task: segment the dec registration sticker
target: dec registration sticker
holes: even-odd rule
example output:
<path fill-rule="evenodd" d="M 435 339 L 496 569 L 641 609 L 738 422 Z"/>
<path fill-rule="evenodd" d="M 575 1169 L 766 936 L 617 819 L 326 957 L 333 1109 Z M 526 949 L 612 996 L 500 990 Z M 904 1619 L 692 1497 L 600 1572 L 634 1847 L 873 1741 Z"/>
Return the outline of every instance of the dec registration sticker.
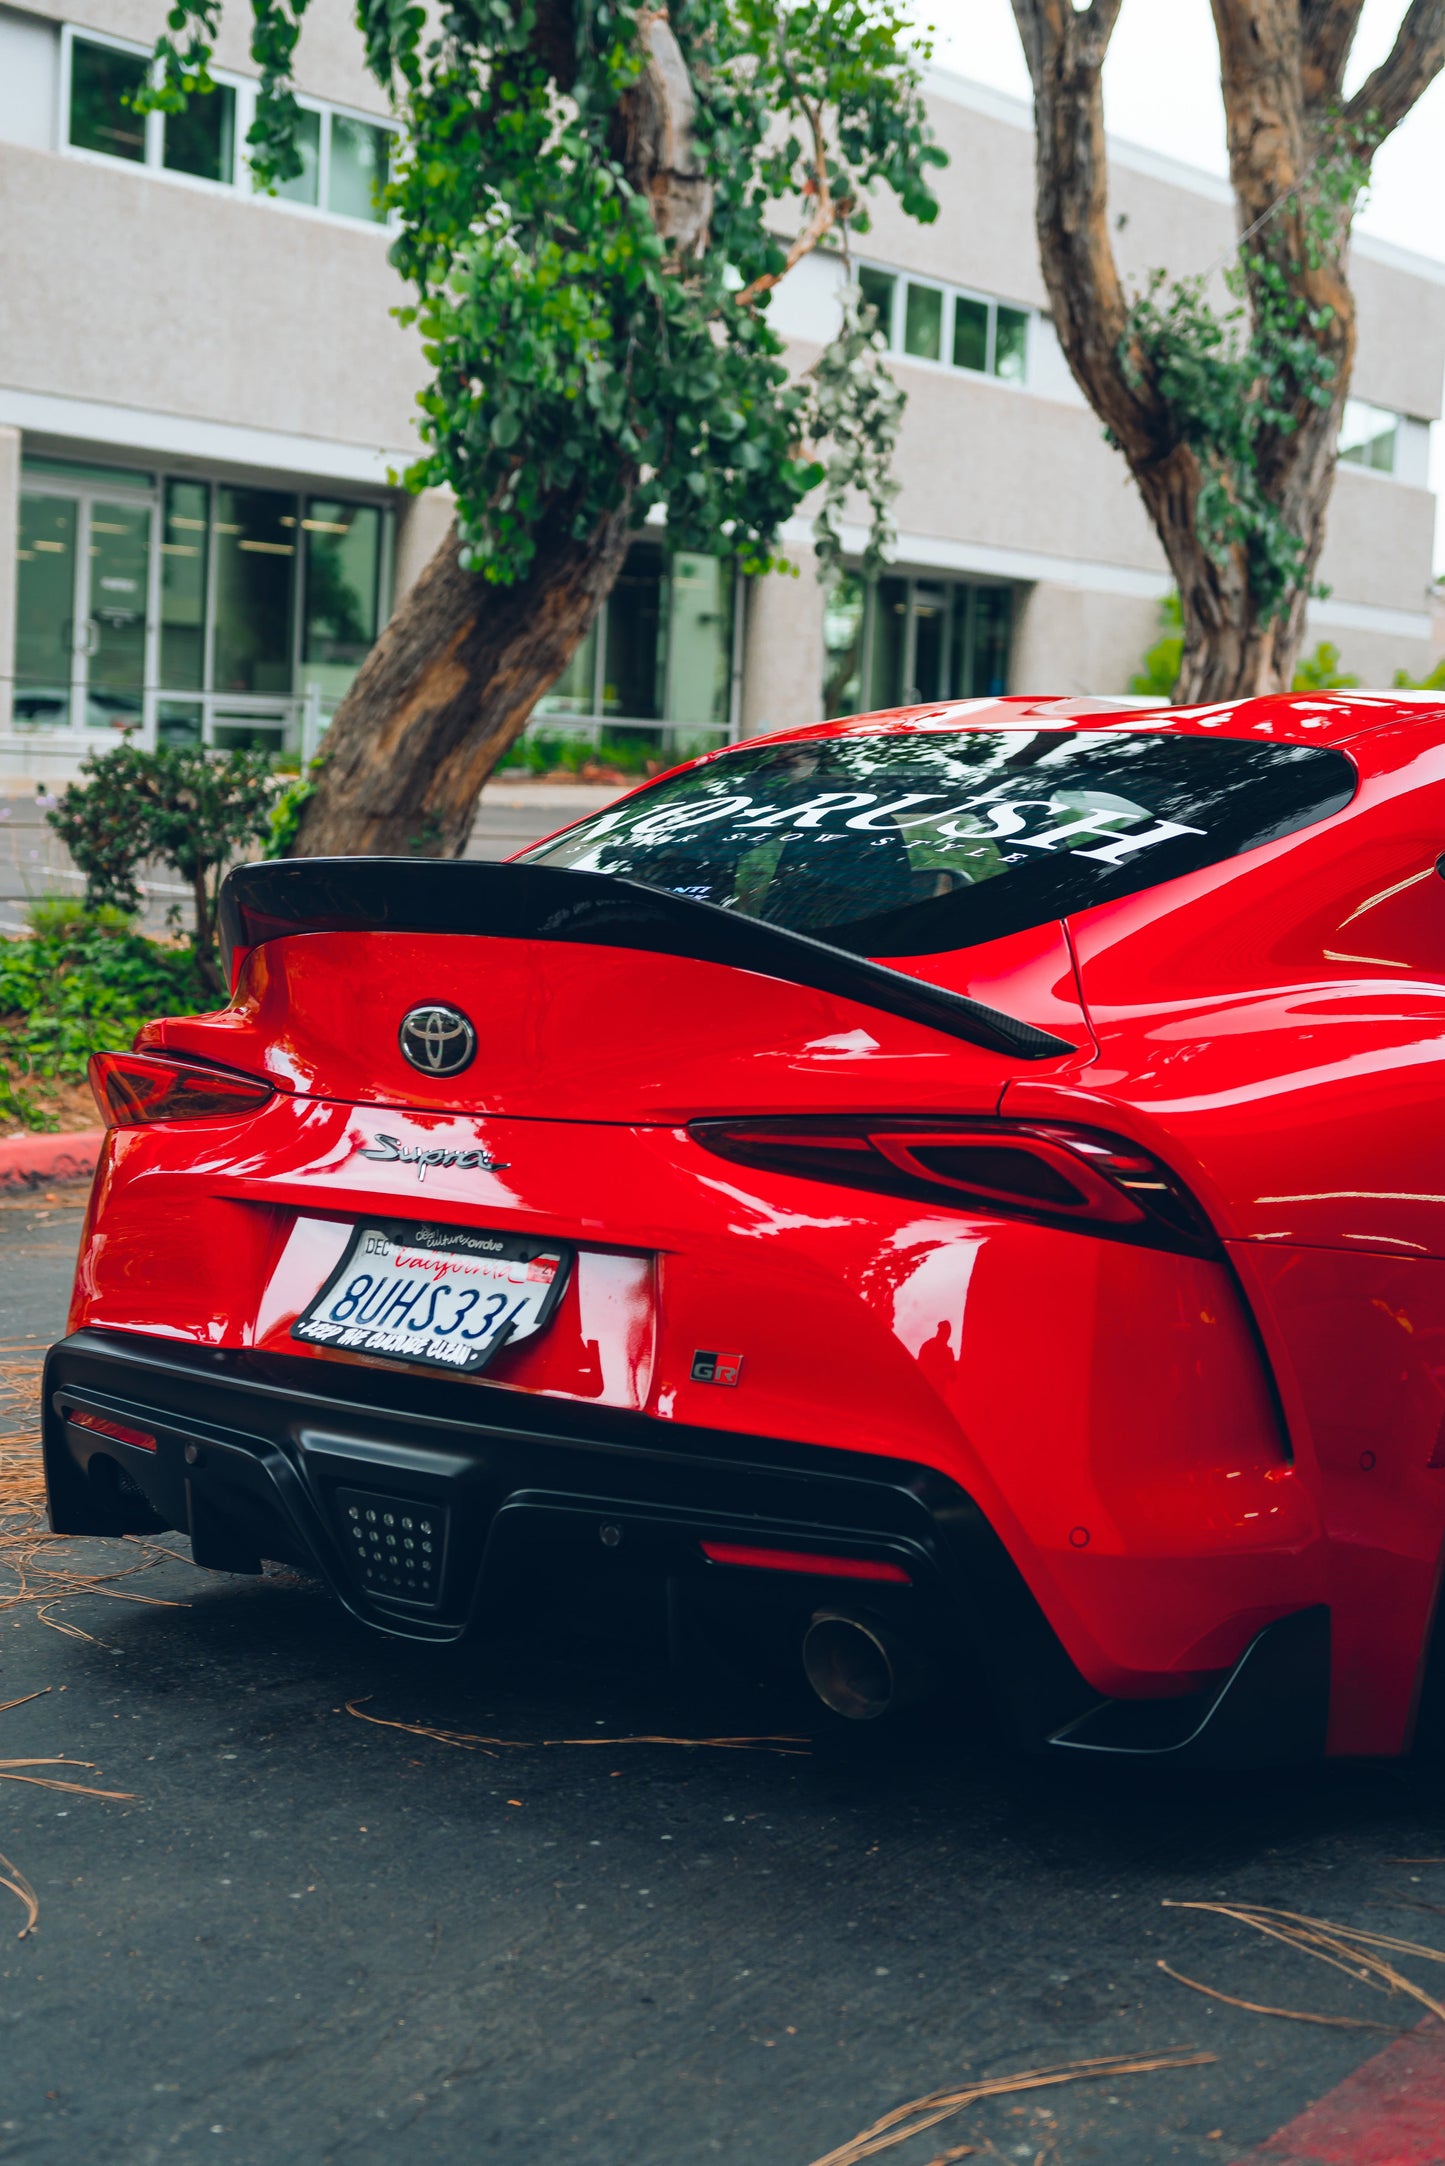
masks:
<path fill-rule="evenodd" d="M 448 1226 L 358 1224 L 341 1263 L 292 1327 L 291 1337 L 311 1344 L 466 1372 L 481 1370 L 503 1345 L 514 1344 L 545 1329 L 565 1288 L 574 1252 L 565 1244 Z"/>

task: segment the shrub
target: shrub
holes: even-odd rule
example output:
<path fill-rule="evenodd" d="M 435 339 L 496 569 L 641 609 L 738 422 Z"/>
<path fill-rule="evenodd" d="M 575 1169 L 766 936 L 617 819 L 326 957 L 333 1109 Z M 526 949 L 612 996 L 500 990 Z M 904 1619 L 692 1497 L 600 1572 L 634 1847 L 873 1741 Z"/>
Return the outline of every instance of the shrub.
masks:
<path fill-rule="evenodd" d="M 30 907 L 31 936 L 0 941 L 0 1116 L 34 1125 L 47 1120 L 23 1085 L 28 1081 L 79 1081 L 91 1051 L 124 1049 L 143 1023 L 160 1014 L 192 1012 L 209 1004 L 210 993 L 191 948 L 166 945 L 135 933 L 113 908 L 92 914 L 68 898 L 47 898 Z"/>
<path fill-rule="evenodd" d="M 140 907 L 138 868 L 148 860 L 159 859 L 174 869 L 192 890 L 196 966 L 210 991 L 222 991 L 214 935 L 217 894 L 225 867 L 243 844 L 267 837 L 276 787 L 268 754 L 263 749 L 218 754 L 199 746 L 163 745 L 152 751 L 127 743 L 84 761 L 81 782 L 69 785 L 48 818 L 86 878 L 86 905 L 92 912 L 108 907 L 132 913 Z"/>
<path fill-rule="evenodd" d="M 1420 690 L 1445 691 L 1445 656 L 1426 674 L 1416 679 L 1403 669 L 1397 669 L 1392 682 L 1396 688 Z"/>

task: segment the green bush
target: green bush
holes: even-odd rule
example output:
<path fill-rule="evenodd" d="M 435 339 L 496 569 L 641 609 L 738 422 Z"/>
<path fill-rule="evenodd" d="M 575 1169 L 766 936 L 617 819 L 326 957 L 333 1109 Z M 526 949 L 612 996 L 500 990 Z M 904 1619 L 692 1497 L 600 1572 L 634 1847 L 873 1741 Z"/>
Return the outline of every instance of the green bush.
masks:
<path fill-rule="evenodd" d="M 27 1083 L 82 1079 L 91 1051 L 125 1049 L 143 1023 L 159 1015 L 192 1012 L 210 1005 L 212 997 L 190 947 L 166 945 L 133 932 L 123 915 L 111 908 L 92 914 L 69 898 L 47 898 L 30 906 L 31 936 L 0 940 L 0 1118 L 32 1126 L 55 1126 L 26 1087 Z"/>
<path fill-rule="evenodd" d="M 86 905 L 93 911 L 106 907 L 132 913 L 140 906 L 139 867 L 150 859 L 166 862 L 192 890 L 196 968 L 213 994 L 223 990 L 213 940 L 218 884 L 230 859 L 247 843 L 267 838 L 277 789 L 266 750 L 217 753 L 198 745 L 162 745 L 150 751 L 128 742 L 83 762 L 82 781 L 69 785 L 48 818 L 86 879 Z"/>
<path fill-rule="evenodd" d="M 1144 654 L 1142 671 L 1131 677 L 1129 687 L 1130 693 L 1171 701 L 1183 659 L 1182 607 L 1178 593 L 1169 593 L 1161 601 L 1158 620 L 1164 629 L 1163 636 Z"/>
<path fill-rule="evenodd" d="M 577 774 L 592 764 L 614 770 L 624 775 L 643 777 L 679 763 L 710 747 L 712 738 L 686 743 L 680 741 L 672 752 L 663 749 L 663 733 L 660 729 L 602 733 L 596 745 L 586 736 L 566 732 L 526 734 L 512 745 L 498 771 L 498 780 L 515 773 L 542 776 L 566 773 Z"/>
<path fill-rule="evenodd" d="M 1393 679 L 1394 688 L 1436 691 L 1445 691 L 1445 656 L 1423 677 L 1415 678 L 1403 669 L 1397 669 Z"/>

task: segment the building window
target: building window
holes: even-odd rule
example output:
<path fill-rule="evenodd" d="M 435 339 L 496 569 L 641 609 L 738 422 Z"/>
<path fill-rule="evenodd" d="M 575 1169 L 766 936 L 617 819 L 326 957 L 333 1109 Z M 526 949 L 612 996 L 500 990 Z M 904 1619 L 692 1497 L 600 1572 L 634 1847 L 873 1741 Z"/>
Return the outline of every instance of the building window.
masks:
<path fill-rule="evenodd" d="M 327 207 L 337 215 L 383 222 L 387 214 L 380 199 L 389 177 L 390 134 L 382 127 L 337 114 L 328 115 L 330 136 Z"/>
<path fill-rule="evenodd" d="M 170 476 L 26 457 L 20 538 L 16 721 L 23 726 L 154 727 L 159 740 L 314 750 L 316 739 L 360 667 L 386 616 L 392 514 L 380 504 Z"/>
<path fill-rule="evenodd" d="M 73 148 L 228 188 L 251 188 L 241 148 L 255 110 L 257 83 L 242 79 L 218 83 L 210 92 L 191 94 L 184 113 L 138 115 L 132 104 L 146 83 L 151 64 L 148 54 L 123 44 L 68 33 L 68 142 Z M 388 215 L 380 199 L 390 177 L 395 128 L 309 102 L 300 106 L 295 140 L 302 171 L 274 191 L 281 200 L 367 223 L 385 223 Z"/>
<path fill-rule="evenodd" d="M 76 38 L 71 47 L 70 142 L 76 147 L 139 163 L 146 159 L 146 121 L 131 109 L 131 102 L 145 86 L 147 62 L 134 53 Z"/>
<path fill-rule="evenodd" d="M 301 167 L 300 173 L 288 180 L 277 183 L 275 193 L 282 200 L 314 208 L 320 206 L 321 146 L 323 114 L 318 110 L 302 106 L 298 114 L 294 143 Z"/>
<path fill-rule="evenodd" d="M 649 733 L 660 745 L 664 730 L 690 728 L 711 733 L 726 730 L 730 715 L 734 574 L 727 560 L 692 552 L 671 552 L 649 536 L 633 543 L 616 584 L 564 674 L 537 704 L 532 719 L 539 726 L 556 718 L 591 725 L 595 736 L 605 727 L 653 725 Z"/>
<path fill-rule="evenodd" d="M 1012 621 L 1012 590 L 1006 585 L 888 574 L 867 586 L 857 574 L 847 574 L 835 584 L 824 605 L 825 672 L 823 702 L 826 717 L 946 700 L 999 695 L 1007 690 Z"/>
<path fill-rule="evenodd" d="M 950 364 L 955 368 L 1022 385 L 1027 382 L 1030 311 L 987 296 L 937 287 L 871 266 L 861 266 L 856 274 L 863 299 L 877 310 L 878 326 L 890 348 L 912 358 Z"/>
<path fill-rule="evenodd" d="M 205 682 L 205 628 L 209 542 L 209 492 L 205 483 L 173 479 L 165 482 L 161 552 L 160 676 L 162 683 L 177 690 L 201 690 Z"/>
<path fill-rule="evenodd" d="M 217 691 L 289 695 L 292 684 L 292 617 L 295 587 L 293 568 L 298 538 L 296 498 L 283 492 L 224 486 L 217 488 L 214 527 L 216 578 L 214 681 Z"/>
<path fill-rule="evenodd" d="M 904 318 L 904 351 L 914 357 L 937 361 L 941 358 L 944 296 L 941 290 L 909 281 L 907 285 Z"/>
<path fill-rule="evenodd" d="M 229 85 L 219 85 L 209 93 L 192 95 L 184 112 L 166 114 L 163 119 L 162 164 L 166 169 L 217 183 L 231 184 L 235 175 L 236 93 Z"/>
<path fill-rule="evenodd" d="M 380 630 L 383 516 L 379 507 L 308 498 L 302 522 L 304 554 L 304 621 L 302 655 L 304 682 L 317 687 L 324 698 L 339 704 Z"/>
<path fill-rule="evenodd" d="M 860 266 L 857 272 L 857 281 L 864 302 L 876 309 L 879 329 L 891 345 L 895 289 L 898 282 L 892 274 L 870 266 Z"/>
<path fill-rule="evenodd" d="M 1395 472 L 1400 417 L 1395 413 L 1353 398 L 1346 401 L 1339 438 L 1339 456 L 1342 461 L 1387 474 Z"/>

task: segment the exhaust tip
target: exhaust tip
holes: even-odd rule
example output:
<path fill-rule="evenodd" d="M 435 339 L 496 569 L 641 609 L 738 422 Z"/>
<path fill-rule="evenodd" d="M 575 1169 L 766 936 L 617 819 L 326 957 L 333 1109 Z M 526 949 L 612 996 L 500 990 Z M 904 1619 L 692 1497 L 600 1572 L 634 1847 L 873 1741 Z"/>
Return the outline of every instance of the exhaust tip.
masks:
<path fill-rule="evenodd" d="M 919 1696 L 911 1687 L 910 1665 L 902 1643 L 890 1630 L 869 1620 L 838 1611 L 820 1611 L 814 1614 L 803 1641 L 802 1656 L 806 1678 L 820 1701 L 835 1714 L 847 1720 L 860 1722 L 878 1719 L 903 1700 Z"/>

